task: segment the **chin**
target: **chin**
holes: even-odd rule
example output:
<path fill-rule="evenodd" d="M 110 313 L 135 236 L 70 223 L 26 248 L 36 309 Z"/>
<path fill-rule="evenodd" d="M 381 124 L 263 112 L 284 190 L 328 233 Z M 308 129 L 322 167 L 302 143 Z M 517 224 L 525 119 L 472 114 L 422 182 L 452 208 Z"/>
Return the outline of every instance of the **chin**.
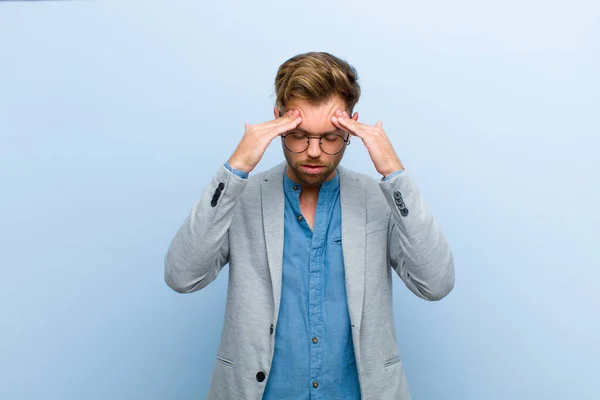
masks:
<path fill-rule="evenodd" d="M 308 176 L 300 175 L 302 176 L 298 176 L 298 178 L 301 182 L 300 183 L 304 186 L 319 186 L 323 184 L 326 180 L 327 176 Z"/>
<path fill-rule="evenodd" d="M 321 174 L 317 175 L 311 175 L 305 174 L 301 172 L 294 168 L 294 172 L 297 178 L 303 186 L 319 186 L 323 184 L 329 177 L 333 172 L 330 170 L 325 171 Z"/>

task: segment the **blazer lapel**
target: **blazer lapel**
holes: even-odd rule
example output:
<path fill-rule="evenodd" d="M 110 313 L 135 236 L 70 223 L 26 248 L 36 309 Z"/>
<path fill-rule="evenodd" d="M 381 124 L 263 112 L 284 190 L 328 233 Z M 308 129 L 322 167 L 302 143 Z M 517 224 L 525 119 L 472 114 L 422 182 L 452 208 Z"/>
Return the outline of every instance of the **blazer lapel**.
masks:
<path fill-rule="evenodd" d="M 283 174 L 288 163 L 284 162 L 276 166 L 266 172 L 264 179 L 261 183 L 262 207 L 263 222 L 268 264 L 272 283 L 274 307 L 274 322 L 278 319 L 281 295 L 283 251 L 284 243 L 284 214 L 285 200 L 283 188 Z"/>
<path fill-rule="evenodd" d="M 365 282 L 365 259 L 366 203 L 364 190 L 359 181 L 357 176 L 344 168 L 338 166 L 338 172 L 340 176 L 340 195 L 342 219 L 342 240 L 347 298 L 350 317 L 353 327 L 352 331 L 357 335 L 360 331 L 363 305 Z"/>

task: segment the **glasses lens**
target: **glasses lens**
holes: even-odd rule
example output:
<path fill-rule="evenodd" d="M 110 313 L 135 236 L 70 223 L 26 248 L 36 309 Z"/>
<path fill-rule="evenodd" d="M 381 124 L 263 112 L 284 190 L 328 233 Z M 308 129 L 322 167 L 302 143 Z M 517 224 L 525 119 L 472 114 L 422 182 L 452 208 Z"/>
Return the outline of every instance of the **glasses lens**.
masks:
<path fill-rule="evenodd" d="M 308 140 L 306 136 L 302 134 L 297 134 L 293 133 L 287 135 L 284 139 L 284 143 L 287 149 L 292 152 L 296 153 L 300 153 L 304 151 L 308 146 Z"/>
<path fill-rule="evenodd" d="M 330 134 L 324 136 L 321 141 L 321 148 L 325 153 L 330 154 L 336 154 L 340 152 L 343 148 L 345 143 L 344 139 L 339 135 L 335 134 Z"/>

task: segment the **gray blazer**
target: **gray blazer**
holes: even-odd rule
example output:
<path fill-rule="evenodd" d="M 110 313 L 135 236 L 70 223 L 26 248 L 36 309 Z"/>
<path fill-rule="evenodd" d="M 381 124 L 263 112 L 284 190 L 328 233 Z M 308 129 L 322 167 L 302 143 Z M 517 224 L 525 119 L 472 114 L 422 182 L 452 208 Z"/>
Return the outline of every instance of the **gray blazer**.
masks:
<path fill-rule="evenodd" d="M 229 277 L 224 323 L 214 365 L 208 400 L 261 400 L 271 367 L 281 294 L 284 217 L 283 176 L 286 162 L 269 170 L 250 176 L 248 180 L 241 179 L 221 166 L 192 208 L 191 212 L 173 239 L 165 256 L 165 279 L 168 286 L 180 293 L 189 293 L 202 289 L 214 280 L 225 264 L 229 263 Z M 428 300 L 439 300 L 448 294 L 454 286 L 453 256 L 447 242 L 426 206 L 408 170 L 385 183 L 339 166 L 342 219 L 342 241 L 348 305 L 362 400 L 409 400 L 410 396 L 397 343 L 392 306 L 392 269 L 414 294 Z"/>

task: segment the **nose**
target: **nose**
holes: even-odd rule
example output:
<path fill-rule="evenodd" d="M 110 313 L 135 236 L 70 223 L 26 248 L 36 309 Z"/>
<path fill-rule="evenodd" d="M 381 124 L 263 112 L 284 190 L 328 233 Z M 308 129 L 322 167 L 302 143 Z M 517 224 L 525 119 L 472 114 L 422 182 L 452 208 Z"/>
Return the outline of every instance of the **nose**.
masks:
<path fill-rule="evenodd" d="M 306 151 L 308 156 L 312 158 L 319 158 L 322 152 L 321 148 L 320 147 L 320 141 L 321 139 L 317 137 L 313 137 L 309 138 L 309 143 L 308 147 Z"/>

